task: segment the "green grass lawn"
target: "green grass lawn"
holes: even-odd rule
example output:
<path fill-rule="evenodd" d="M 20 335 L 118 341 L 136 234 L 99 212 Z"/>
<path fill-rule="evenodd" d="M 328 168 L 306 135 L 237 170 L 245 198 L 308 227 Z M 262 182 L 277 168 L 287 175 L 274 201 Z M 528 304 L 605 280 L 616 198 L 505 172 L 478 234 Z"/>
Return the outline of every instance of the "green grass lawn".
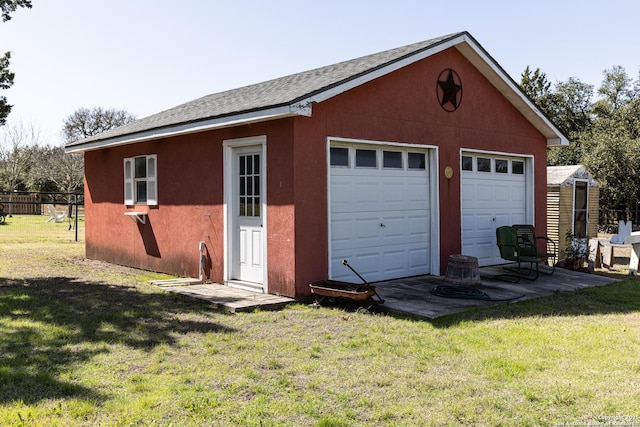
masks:
<path fill-rule="evenodd" d="M 146 282 L 164 276 L 83 259 L 83 244 L 44 235 L 36 242 L 4 237 L 7 225 L 0 227 L 0 426 L 36 425 L 165 426 L 240 425 L 257 426 L 336 426 L 549 425 L 640 425 L 640 282 L 629 280 L 603 287 L 462 313 L 433 321 L 294 305 L 281 311 L 229 315 L 199 302 L 167 293 Z"/>
<path fill-rule="evenodd" d="M 6 216 L 4 223 L 0 223 L 0 244 L 14 243 L 39 242 L 45 242 L 50 243 L 75 241 L 76 237 L 75 224 L 75 218 L 66 218 L 62 221 L 57 223 L 52 221 L 48 221 L 50 215 L 13 215 L 12 217 Z M 78 217 L 78 241 L 84 241 L 84 216 Z"/>

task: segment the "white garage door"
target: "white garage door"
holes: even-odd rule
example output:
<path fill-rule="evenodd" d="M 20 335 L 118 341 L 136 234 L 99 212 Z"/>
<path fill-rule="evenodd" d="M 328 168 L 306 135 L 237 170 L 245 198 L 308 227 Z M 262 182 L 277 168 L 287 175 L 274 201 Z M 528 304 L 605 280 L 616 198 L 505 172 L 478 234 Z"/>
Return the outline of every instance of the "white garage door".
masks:
<path fill-rule="evenodd" d="M 430 212 L 428 150 L 410 149 L 402 147 L 352 146 L 332 146 L 330 150 L 330 279 L 359 282 L 358 278 L 341 262 L 345 259 L 369 282 L 430 273 Z"/>
<path fill-rule="evenodd" d="M 527 162 L 525 158 L 489 155 L 478 153 L 462 153 L 461 180 L 462 238 L 462 254 L 477 257 L 481 266 L 505 263 L 500 257 L 496 242 L 496 228 L 503 225 L 530 223 L 532 216 L 529 199 L 530 190 L 527 186 Z"/>

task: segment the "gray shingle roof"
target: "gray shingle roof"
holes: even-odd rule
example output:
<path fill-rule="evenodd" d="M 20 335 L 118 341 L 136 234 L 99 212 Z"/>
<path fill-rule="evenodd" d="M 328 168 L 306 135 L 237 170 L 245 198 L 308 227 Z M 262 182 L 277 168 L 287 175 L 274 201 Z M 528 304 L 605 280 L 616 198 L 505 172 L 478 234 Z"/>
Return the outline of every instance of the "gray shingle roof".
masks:
<path fill-rule="evenodd" d="M 208 95 L 185 103 L 159 113 L 135 121 L 89 138 L 66 145 L 70 148 L 97 141 L 107 141 L 111 139 L 176 125 L 194 123 L 204 120 L 229 116 L 281 106 L 292 105 L 301 100 L 327 90 L 414 54 L 466 33 L 455 33 L 440 37 L 319 68 L 235 89 Z"/>

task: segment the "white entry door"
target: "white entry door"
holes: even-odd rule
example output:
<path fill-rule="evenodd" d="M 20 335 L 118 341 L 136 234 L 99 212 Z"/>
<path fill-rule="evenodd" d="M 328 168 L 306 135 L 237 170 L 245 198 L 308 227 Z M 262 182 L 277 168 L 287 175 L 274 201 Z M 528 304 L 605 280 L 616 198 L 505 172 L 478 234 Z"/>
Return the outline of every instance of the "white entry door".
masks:
<path fill-rule="evenodd" d="M 228 234 L 231 240 L 229 250 L 229 267 L 228 281 L 230 285 L 251 289 L 264 293 L 265 252 L 264 241 L 265 236 L 264 227 L 264 163 L 262 146 L 233 148 L 232 163 L 232 193 L 229 209 L 230 216 Z"/>

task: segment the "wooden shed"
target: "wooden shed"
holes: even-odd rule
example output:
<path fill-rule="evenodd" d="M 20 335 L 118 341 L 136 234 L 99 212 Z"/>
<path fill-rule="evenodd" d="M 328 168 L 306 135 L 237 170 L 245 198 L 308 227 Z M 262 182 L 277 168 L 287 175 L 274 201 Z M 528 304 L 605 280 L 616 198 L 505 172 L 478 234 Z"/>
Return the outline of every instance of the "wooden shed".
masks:
<path fill-rule="evenodd" d="M 553 166 L 547 168 L 547 221 L 548 227 L 547 236 L 558 242 L 561 258 L 567 245 L 566 237 L 568 233 L 582 237 L 592 238 L 597 236 L 598 228 L 599 198 L 599 185 L 587 169 L 581 165 L 571 165 L 569 166 Z"/>

